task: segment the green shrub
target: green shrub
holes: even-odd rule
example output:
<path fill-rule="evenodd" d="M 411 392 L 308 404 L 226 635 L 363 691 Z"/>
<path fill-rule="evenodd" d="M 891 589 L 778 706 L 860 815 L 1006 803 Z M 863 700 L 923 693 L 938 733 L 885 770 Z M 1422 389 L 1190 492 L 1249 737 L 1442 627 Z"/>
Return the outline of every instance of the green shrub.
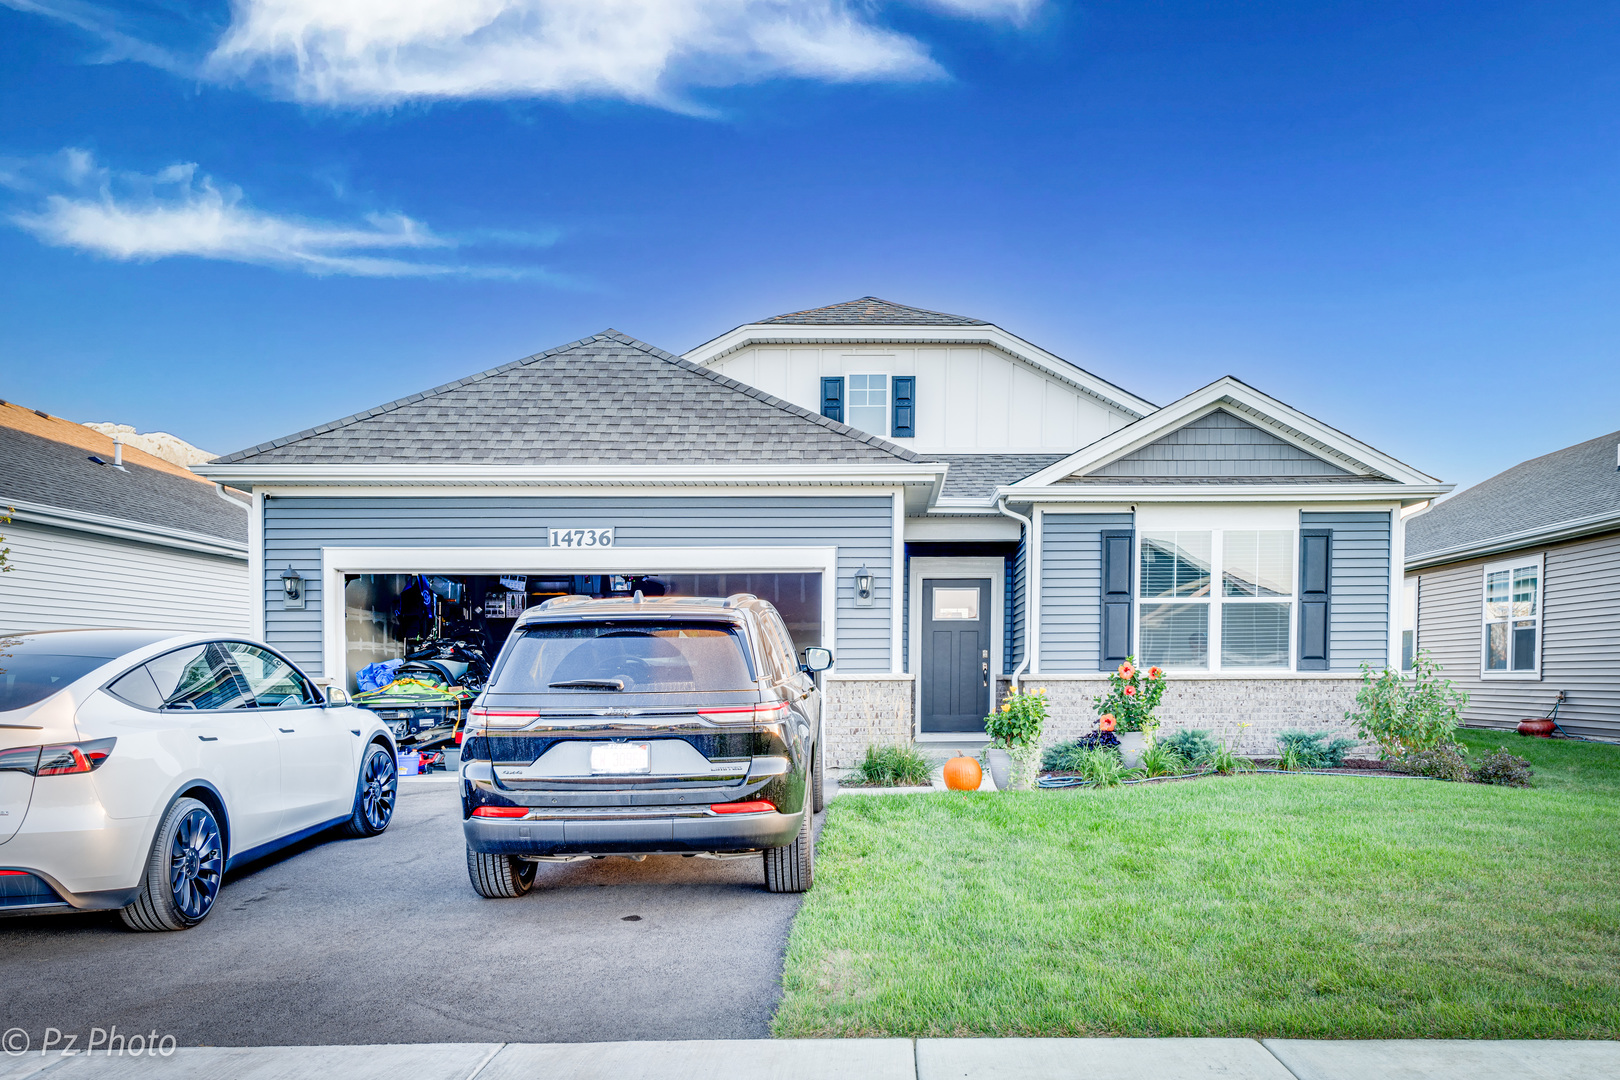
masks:
<path fill-rule="evenodd" d="M 1087 751 L 1080 758 L 1076 770 L 1082 778 L 1100 787 L 1108 787 L 1119 786 L 1126 778 L 1126 772 L 1117 751 L 1099 748 Z"/>
<path fill-rule="evenodd" d="M 1485 757 L 1470 770 L 1470 776 L 1475 782 L 1516 787 L 1530 787 L 1533 770 L 1526 759 L 1513 754 L 1504 747 L 1500 747 Z"/>
<path fill-rule="evenodd" d="M 1080 758 L 1090 750 L 1100 748 L 1116 751 L 1120 743 L 1112 732 L 1092 732 L 1077 739 L 1055 744 L 1045 749 L 1040 766 L 1047 771 L 1073 771 L 1077 769 Z"/>
<path fill-rule="evenodd" d="M 1410 751 L 1390 761 L 1391 766 L 1399 771 L 1454 782 L 1465 782 L 1470 779 L 1469 770 L 1463 758 L 1463 748 L 1458 744 L 1447 742 L 1427 749 Z"/>
<path fill-rule="evenodd" d="M 858 784 L 884 787 L 907 786 L 930 786 L 934 764 L 932 760 L 911 746 L 868 746 L 864 759 L 854 768 Z"/>
<path fill-rule="evenodd" d="M 1163 743 L 1156 743 L 1143 751 L 1140 761 L 1140 772 L 1147 777 L 1174 776 L 1190 771 L 1187 762 L 1174 750 Z"/>
<path fill-rule="evenodd" d="M 1208 730 L 1202 729 L 1178 731 L 1157 741 L 1156 745 L 1161 745 L 1173 751 L 1189 764 L 1195 766 L 1203 763 L 1216 751 L 1217 747 Z"/>
<path fill-rule="evenodd" d="M 1295 767 L 1310 769 L 1337 768 L 1342 766 L 1348 751 L 1356 745 L 1356 740 L 1343 736 L 1334 737 L 1331 742 L 1326 741 L 1330 733 L 1292 730 L 1281 732 L 1278 736 L 1281 756 L 1285 756 L 1292 750 L 1297 763 Z"/>
<path fill-rule="evenodd" d="M 1441 668 L 1426 651 L 1420 651 L 1414 659 L 1410 681 L 1393 668 L 1376 674 L 1369 665 L 1362 665 L 1363 679 L 1356 697 L 1356 707 L 1346 713 L 1346 718 L 1355 722 L 1362 737 L 1377 742 L 1385 760 L 1399 760 L 1413 753 L 1431 750 L 1452 742 L 1468 697 L 1449 680 L 1437 678 Z"/>
<path fill-rule="evenodd" d="M 1237 755 L 1224 742 L 1217 746 L 1205 763 L 1218 774 L 1229 775 L 1254 770 L 1255 766 L 1251 759 Z"/>
<path fill-rule="evenodd" d="M 995 744 L 1008 749 L 1019 746 L 1034 746 L 1038 744 L 1047 717 L 1048 701 L 1044 687 L 1021 694 L 1015 687 L 1005 697 L 1000 708 L 992 711 L 985 721 L 985 730 Z"/>

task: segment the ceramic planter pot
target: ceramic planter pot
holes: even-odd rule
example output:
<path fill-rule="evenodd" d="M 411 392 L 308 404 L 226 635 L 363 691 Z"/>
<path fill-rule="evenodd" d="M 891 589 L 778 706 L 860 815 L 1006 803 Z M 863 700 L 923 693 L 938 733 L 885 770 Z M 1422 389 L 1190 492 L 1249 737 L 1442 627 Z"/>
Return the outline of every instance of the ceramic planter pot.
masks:
<path fill-rule="evenodd" d="M 1120 744 L 1119 748 L 1124 768 L 1136 768 L 1140 763 L 1142 754 L 1145 748 L 1145 734 L 1139 730 L 1134 732 L 1115 732 Z"/>
<path fill-rule="evenodd" d="M 1528 718 L 1520 721 L 1517 726 L 1518 733 L 1525 736 L 1548 738 L 1552 736 L 1555 724 L 1551 718 Z"/>
<path fill-rule="evenodd" d="M 1011 759 L 1007 750 L 999 747 L 990 747 L 987 751 L 987 757 L 989 764 L 992 781 L 998 791 L 1005 791 L 1009 789 L 1011 774 Z"/>

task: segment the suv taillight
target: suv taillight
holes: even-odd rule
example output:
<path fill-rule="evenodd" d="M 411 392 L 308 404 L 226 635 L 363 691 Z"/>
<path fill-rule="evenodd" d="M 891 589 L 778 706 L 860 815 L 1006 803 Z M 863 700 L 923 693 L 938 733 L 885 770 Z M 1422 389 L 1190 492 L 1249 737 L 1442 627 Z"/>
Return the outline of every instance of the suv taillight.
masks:
<path fill-rule="evenodd" d="M 541 718 L 540 710 L 474 706 L 468 713 L 467 728 L 521 729 L 530 725 Z"/>
<path fill-rule="evenodd" d="M 100 767 L 110 755 L 116 742 L 116 737 L 90 741 L 15 748 L 0 751 L 0 771 L 18 771 L 37 776 L 67 775 L 91 772 Z"/>
<path fill-rule="evenodd" d="M 698 715 L 708 720 L 718 723 L 728 723 L 773 724 L 785 720 L 789 714 L 789 705 L 785 701 L 767 704 L 758 704 L 749 706 L 699 709 Z"/>

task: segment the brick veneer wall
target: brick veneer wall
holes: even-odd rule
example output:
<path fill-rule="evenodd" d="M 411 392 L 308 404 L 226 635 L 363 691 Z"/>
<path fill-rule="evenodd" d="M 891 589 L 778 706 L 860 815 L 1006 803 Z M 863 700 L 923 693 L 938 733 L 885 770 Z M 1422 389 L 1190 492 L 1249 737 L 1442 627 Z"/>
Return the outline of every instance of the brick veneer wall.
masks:
<path fill-rule="evenodd" d="M 1247 755 L 1274 756 L 1279 732 L 1286 730 L 1320 731 L 1355 737 L 1353 726 L 1343 715 L 1353 704 L 1360 677 L 1238 679 L 1174 679 L 1169 685 L 1158 709 L 1161 736 L 1183 729 L 1208 729 L 1217 741 L 1226 740 L 1235 752 Z M 1094 730 L 1096 715 L 1090 699 L 1106 691 L 1106 678 L 1102 676 L 1025 676 L 1026 690 L 1044 686 L 1052 703 L 1042 744 L 1064 741 Z M 1376 756 L 1375 746 L 1365 742 L 1352 755 Z"/>
<path fill-rule="evenodd" d="M 909 676 L 882 677 L 835 677 L 827 679 L 823 686 L 823 725 L 826 742 L 826 767 L 847 768 L 859 763 L 869 745 L 910 744 L 913 732 L 913 679 Z"/>

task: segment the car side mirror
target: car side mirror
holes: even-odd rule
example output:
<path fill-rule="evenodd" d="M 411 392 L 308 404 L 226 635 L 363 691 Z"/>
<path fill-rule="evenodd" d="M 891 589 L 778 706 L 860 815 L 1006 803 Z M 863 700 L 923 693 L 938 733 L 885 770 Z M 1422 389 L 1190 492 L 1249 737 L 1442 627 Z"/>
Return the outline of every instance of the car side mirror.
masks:
<path fill-rule="evenodd" d="M 805 650 L 804 657 L 803 670 L 811 672 L 821 672 L 831 667 L 833 663 L 833 655 L 829 649 L 818 647 L 810 647 Z"/>
<path fill-rule="evenodd" d="M 326 705 L 336 707 L 348 706 L 351 702 L 346 690 L 339 687 L 334 686 L 327 688 L 325 692 Z"/>

